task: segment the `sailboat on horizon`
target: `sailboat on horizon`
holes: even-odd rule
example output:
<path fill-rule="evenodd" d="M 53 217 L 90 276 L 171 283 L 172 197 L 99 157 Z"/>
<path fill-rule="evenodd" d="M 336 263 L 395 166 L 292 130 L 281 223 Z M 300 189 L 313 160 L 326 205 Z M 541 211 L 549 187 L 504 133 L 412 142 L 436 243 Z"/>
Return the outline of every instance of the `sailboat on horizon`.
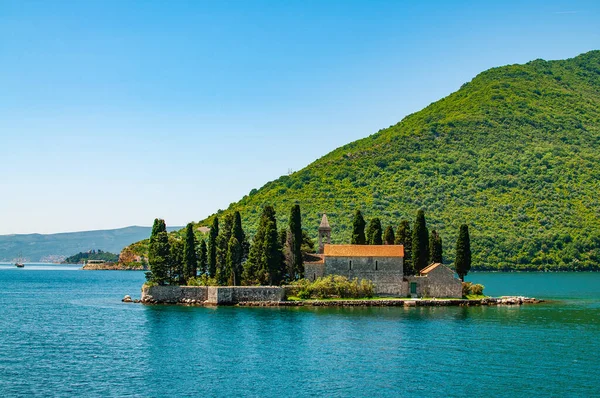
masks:
<path fill-rule="evenodd" d="M 19 253 L 19 257 L 17 259 L 15 263 L 15 266 L 18 268 L 23 268 L 24 266 L 23 258 L 22 257 L 22 253 Z"/>

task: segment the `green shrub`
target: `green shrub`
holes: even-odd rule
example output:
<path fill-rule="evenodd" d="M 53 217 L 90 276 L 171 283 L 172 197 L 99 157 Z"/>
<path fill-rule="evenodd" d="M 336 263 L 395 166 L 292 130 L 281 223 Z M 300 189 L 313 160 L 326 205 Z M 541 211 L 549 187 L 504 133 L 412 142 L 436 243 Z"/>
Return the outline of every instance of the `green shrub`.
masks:
<path fill-rule="evenodd" d="M 154 281 L 146 281 L 143 286 L 144 287 L 149 287 L 158 286 L 158 283 Z"/>
<path fill-rule="evenodd" d="M 483 295 L 484 287 L 483 285 L 479 284 L 473 284 L 471 287 L 471 294 L 476 295 Z"/>
<path fill-rule="evenodd" d="M 483 295 L 484 287 L 483 285 L 479 284 L 474 284 L 470 282 L 463 282 L 462 285 L 462 291 L 463 297 L 466 297 L 470 295 L 474 295 L 479 296 Z"/>
<path fill-rule="evenodd" d="M 326 277 L 318 278 L 313 282 L 303 279 L 295 282 L 291 285 L 298 287 L 298 297 L 302 299 L 316 298 L 320 299 L 329 298 L 369 298 L 374 296 L 374 286 L 372 282 L 368 280 L 359 280 L 355 278 L 351 280 L 345 277 L 337 275 L 331 275 Z"/>
<path fill-rule="evenodd" d="M 471 289 L 472 283 L 470 282 L 462 282 L 462 293 L 463 297 L 465 297 L 471 294 Z"/>
<path fill-rule="evenodd" d="M 195 278 L 189 278 L 187 282 L 187 286 L 217 286 L 218 284 L 215 278 L 211 278 L 206 275 L 202 275 Z"/>

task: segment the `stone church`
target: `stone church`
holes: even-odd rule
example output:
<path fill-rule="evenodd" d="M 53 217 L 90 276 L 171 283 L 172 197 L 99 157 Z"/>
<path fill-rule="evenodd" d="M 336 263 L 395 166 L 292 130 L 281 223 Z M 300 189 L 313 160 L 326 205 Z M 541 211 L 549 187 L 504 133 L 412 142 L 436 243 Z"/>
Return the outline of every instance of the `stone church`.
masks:
<path fill-rule="evenodd" d="M 447 297 L 460 298 L 462 294 L 462 282 L 454 276 L 454 271 L 440 263 L 432 264 L 421 271 L 418 275 L 410 276 L 404 276 L 404 245 L 337 245 L 331 244 L 331 229 L 326 215 L 324 213 L 319 228 L 319 254 L 308 255 L 304 263 L 305 271 L 305 277 L 311 281 L 327 275 L 340 275 L 345 277 L 371 280 L 375 287 L 375 293 L 382 296 L 411 297 L 433 297 L 440 298 Z"/>

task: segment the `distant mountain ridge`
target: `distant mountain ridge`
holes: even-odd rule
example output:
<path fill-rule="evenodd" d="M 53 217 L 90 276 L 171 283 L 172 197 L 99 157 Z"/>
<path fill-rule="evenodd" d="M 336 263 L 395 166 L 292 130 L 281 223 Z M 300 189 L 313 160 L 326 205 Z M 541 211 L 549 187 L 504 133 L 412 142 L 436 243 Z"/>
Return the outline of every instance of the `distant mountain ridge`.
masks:
<path fill-rule="evenodd" d="M 58 262 L 71 255 L 93 249 L 100 249 L 107 252 L 118 253 L 125 247 L 136 241 L 150 237 L 151 227 L 131 226 L 125 228 L 51 234 L 24 234 L 0 235 L 0 262 L 13 262 L 21 253 L 26 262 Z M 168 231 L 177 230 L 183 227 L 170 227 Z"/>
<path fill-rule="evenodd" d="M 327 213 L 332 227 L 333 243 L 350 243 L 353 211 L 361 209 L 367 220 L 379 216 L 384 227 L 391 224 L 395 229 L 403 218 L 414 222 L 417 209 L 425 209 L 429 230 L 437 230 L 443 239 L 444 263 L 453 264 L 454 249 L 460 224 L 467 223 L 470 229 L 474 269 L 507 270 L 600 270 L 600 51 L 595 50 L 567 60 L 547 61 L 539 59 L 527 63 L 497 67 L 484 71 L 450 95 L 405 118 L 397 124 L 369 136 L 336 149 L 299 171 L 270 182 L 198 224 L 210 227 L 213 218 L 237 210 L 241 212 L 244 227 L 249 236 L 253 236 L 263 205 L 274 205 L 280 227 L 286 225 L 291 205 L 298 203 L 302 210 L 303 227 L 315 238 L 321 214 Z M 143 254 L 145 243 L 141 242 L 130 248 Z M 295 150 L 291 141 L 288 150 Z"/>

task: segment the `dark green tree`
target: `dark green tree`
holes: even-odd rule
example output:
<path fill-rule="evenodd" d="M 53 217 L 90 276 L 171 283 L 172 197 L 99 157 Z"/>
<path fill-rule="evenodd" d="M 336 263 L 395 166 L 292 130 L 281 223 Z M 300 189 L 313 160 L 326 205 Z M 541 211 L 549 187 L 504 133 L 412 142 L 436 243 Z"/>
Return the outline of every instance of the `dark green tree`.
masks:
<path fill-rule="evenodd" d="M 228 248 L 228 244 L 233 232 L 234 214 L 228 213 L 220 220 L 219 227 L 219 234 L 217 238 L 217 258 L 216 273 L 217 283 L 220 285 L 228 285 L 231 272 L 226 269 L 226 260 Z"/>
<path fill-rule="evenodd" d="M 241 246 L 246 239 L 245 234 L 245 233 L 242 226 L 241 215 L 239 211 L 234 212 L 234 219 L 232 229 L 232 236 L 235 237 L 240 245 Z"/>
<path fill-rule="evenodd" d="M 464 278 L 468 273 L 471 267 L 471 253 L 469 232 L 467 224 L 461 224 L 459 231 L 459 235 L 456 244 L 455 269 L 462 282 Z"/>
<path fill-rule="evenodd" d="M 219 234 L 219 222 L 218 217 L 215 217 L 209 232 L 208 251 L 208 273 L 209 277 L 214 278 L 216 274 L 217 266 L 217 238 Z"/>
<path fill-rule="evenodd" d="M 429 241 L 430 257 L 430 263 L 443 263 L 443 256 L 442 239 L 439 235 L 436 230 L 432 230 Z"/>
<path fill-rule="evenodd" d="M 353 221 L 353 230 L 352 234 L 351 243 L 352 244 L 362 245 L 367 244 L 365 233 L 365 227 L 366 223 L 364 219 L 360 210 L 356 210 Z"/>
<path fill-rule="evenodd" d="M 414 273 L 412 258 L 412 234 L 409 220 L 402 220 L 397 230 L 395 237 L 395 245 L 404 245 L 404 275 L 413 275 Z"/>
<path fill-rule="evenodd" d="M 393 245 L 395 241 L 395 237 L 393 229 L 391 226 L 389 226 L 385 229 L 384 236 L 384 243 L 387 245 Z"/>
<path fill-rule="evenodd" d="M 280 243 L 282 251 L 282 258 L 284 270 L 283 280 L 289 282 L 295 280 L 295 273 L 294 260 L 293 245 L 292 232 L 288 229 L 281 229 L 280 232 Z"/>
<path fill-rule="evenodd" d="M 303 230 L 302 233 L 302 252 L 307 253 L 315 253 L 315 243 L 305 230 Z"/>
<path fill-rule="evenodd" d="M 423 210 L 419 210 L 414 225 L 412 238 L 413 260 L 413 267 L 415 272 L 418 272 L 429 265 L 429 235 Z"/>
<path fill-rule="evenodd" d="M 292 268 L 289 276 L 291 280 L 303 278 L 304 272 L 302 253 L 302 246 L 303 236 L 300 205 L 296 205 L 292 206 L 289 221 L 289 229 L 291 236 L 290 248 L 292 253 Z"/>
<path fill-rule="evenodd" d="M 192 278 L 195 278 L 197 274 L 197 269 L 198 261 L 196 251 L 196 242 L 193 225 L 192 223 L 187 223 L 185 234 L 184 251 L 183 255 L 184 259 L 184 277 L 186 281 Z"/>
<path fill-rule="evenodd" d="M 273 247 L 280 247 L 279 235 L 277 230 L 274 207 L 268 205 L 263 208 L 258 227 L 250 248 L 248 258 L 244 265 L 243 278 L 243 283 L 247 285 L 270 284 L 272 279 L 270 272 L 272 270 L 275 259 L 273 253 Z M 280 250 L 277 257 L 278 264 L 276 268 L 281 269 L 282 262 Z"/>
<path fill-rule="evenodd" d="M 379 218 L 373 218 L 369 223 L 368 227 L 366 232 L 367 244 L 374 245 L 382 245 L 383 242 L 382 237 L 382 228 L 381 223 Z"/>
<path fill-rule="evenodd" d="M 263 273 L 264 278 L 261 282 L 264 284 L 274 285 L 278 285 L 282 282 L 284 274 L 281 247 L 279 239 L 276 221 L 274 218 L 269 220 L 266 225 L 263 256 L 262 260 L 264 269 L 267 274 Z"/>
<path fill-rule="evenodd" d="M 239 286 L 241 282 L 242 266 L 242 260 L 243 250 L 241 245 L 236 237 L 232 235 L 229 242 L 228 247 L 226 262 L 226 269 L 230 272 L 230 277 L 229 284 L 235 286 Z"/>
<path fill-rule="evenodd" d="M 165 285 L 169 280 L 169 261 L 170 249 L 168 237 L 164 220 L 155 218 L 150 239 L 148 254 L 148 258 L 150 270 L 146 275 L 147 279 L 160 285 Z"/>
<path fill-rule="evenodd" d="M 242 248 L 242 264 L 247 258 L 248 254 L 250 245 L 247 238 L 242 226 L 241 216 L 239 211 L 236 211 L 234 215 L 234 220 L 232 230 L 232 236 L 236 237 Z M 240 282 L 241 280 L 237 281 Z"/>
<path fill-rule="evenodd" d="M 184 264 L 184 246 L 185 244 L 183 240 L 177 237 L 170 235 L 168 238 L 170 250 L 169 255 L 169 268 L 168 266 L 169 283 L 173 285 L 185 285 Z"/>
<path fill-rule="evenodd" d="M 162 219 L 157 219 L 159 218 L 155 219 L 153 225 L 150 238 L 152 241 L 152 238 L 156 236 L 160 232 L 167 232 L 166 229 L 166 224 L 164 220 Z"/>
<path fill-rule="evenodd" d="M 200 270 L 200 274 L 203 275 L 207 274 L 208 255 L 206 241 L 203 237 L 200 241 L 198 258 L 198 262 Z"/>

